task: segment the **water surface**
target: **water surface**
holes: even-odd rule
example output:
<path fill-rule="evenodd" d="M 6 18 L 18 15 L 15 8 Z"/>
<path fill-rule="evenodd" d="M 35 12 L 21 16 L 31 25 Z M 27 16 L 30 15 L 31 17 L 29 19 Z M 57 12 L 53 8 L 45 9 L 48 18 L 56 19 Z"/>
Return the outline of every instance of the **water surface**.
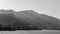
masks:
<path fill-rule="evenodd" d="M 60 34 L 60 31 L 52 30 L 41 30 L 43 31 L 33 30 L 28 31 L 24 30 L 26 31 L 22 30 L 24 31 L 20 30 L 22 31 L 0 31 L 0 34 Z"/>

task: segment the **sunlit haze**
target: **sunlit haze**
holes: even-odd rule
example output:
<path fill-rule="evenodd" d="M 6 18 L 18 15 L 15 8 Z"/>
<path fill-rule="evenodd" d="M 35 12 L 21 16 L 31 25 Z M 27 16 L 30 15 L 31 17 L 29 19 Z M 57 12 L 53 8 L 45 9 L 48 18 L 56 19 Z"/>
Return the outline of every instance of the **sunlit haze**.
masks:
<path fill-rule="evenodd" d="M 60 19 L 60 0 L 0 0 L 0 9 L 12 9 L 16 11 L 29 10 L 33 10 L 37 12 L 42 14 L 46 14 L 52 16 L 53 16 Z"/>

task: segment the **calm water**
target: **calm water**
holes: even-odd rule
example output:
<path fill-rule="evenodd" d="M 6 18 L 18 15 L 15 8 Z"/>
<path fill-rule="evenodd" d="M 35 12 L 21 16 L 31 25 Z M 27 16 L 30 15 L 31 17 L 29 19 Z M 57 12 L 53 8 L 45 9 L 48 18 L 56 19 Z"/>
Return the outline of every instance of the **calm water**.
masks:
<path fill-rule="evenodd" d="M 36 30 L 32 31 L 0 31 L 0 34 L 60 34 L 60 31 L 50 30 L 45 30 L 39 31 Z"/>
<path fill-rule="evenodd" d="M 60 31 L 50 30 L 45 30 L 39 31 L 36 30 L 32 31 L 0 31 L 0 34 L 60 34 Z"/>

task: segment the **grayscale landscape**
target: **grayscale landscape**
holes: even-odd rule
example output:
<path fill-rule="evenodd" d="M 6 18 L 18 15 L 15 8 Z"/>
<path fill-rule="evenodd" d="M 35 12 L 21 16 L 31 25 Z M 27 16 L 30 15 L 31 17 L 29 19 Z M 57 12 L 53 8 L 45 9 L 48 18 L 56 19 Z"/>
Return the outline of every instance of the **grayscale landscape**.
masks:
<path fill-rule="evenodd" d="M 0 10 L 0 33 L 3 34 L 54 34 L 58 33 L 59 34 L 60 30 L 60 20 L 54 17 L 42 14 L 40 14 L 36 12 L 33 10 L 28 10 L 16 12 L 13 10 L 6 10 L 2 9 L 4 10 Z"/>
<path fill-rule="evenodd" d="M 60 0 L 0 0 L 0 34 L 60 34 Z"/>

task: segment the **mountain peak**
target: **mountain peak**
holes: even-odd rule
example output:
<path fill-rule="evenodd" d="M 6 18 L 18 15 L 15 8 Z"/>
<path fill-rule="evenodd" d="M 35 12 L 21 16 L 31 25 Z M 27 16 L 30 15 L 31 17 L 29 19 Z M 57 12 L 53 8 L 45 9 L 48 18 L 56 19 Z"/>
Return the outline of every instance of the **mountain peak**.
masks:
<path fill-rule="evenodd" d="M 25 10 L 23 11 L 19 11 L 16 13 L 24 13 L 35 14 L 40 14 L 33 10 Z"/>

